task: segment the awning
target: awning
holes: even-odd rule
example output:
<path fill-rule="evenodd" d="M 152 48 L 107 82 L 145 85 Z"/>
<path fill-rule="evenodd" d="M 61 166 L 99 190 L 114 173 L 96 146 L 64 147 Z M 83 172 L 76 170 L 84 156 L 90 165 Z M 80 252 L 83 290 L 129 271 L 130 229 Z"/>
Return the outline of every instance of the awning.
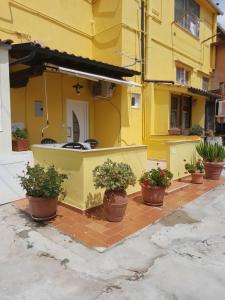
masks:
<path fill-rule="evenodd" d="M 222 97 L 222 96 L 218 94 L 211 92 L 210 92 L 206 90 L 201 89 L 192 87 L 188 87 L 188 91 L 194 94 L 196 94 L 202 96 L 211 97 L 217 99 L 223 98 Z"/>
<path fill-rule="evenodd" d="M 105 81 L 113 83 L 122 85 L 131 86 L 141 87 L 142 85 L 133 81 L 126 80 L 120 79 L 116 79 L 111 77 L 103 76 L 91 73 L 79 71 L 80 70 L 75 70 L 62 67 L 58 66 L 50 65 L 46 64 L 48 65 L 45 65 L 46 70 L 57 72 L 74 76 L 87 79 L 93 81 Z"/>
<path fill-rule="evenodd" d="M 109 81 L 115 80 L 119 84 L 126 84 L 130 81 L 125 81 L 122 77 L 131 77 L 136 75 L 140 75 L 140 72 L 133 70 L 86 58 L 65 52 L 61 52 L 57 50 L 42 46 L 36 43 L 24 43 L 20 44 L 16 44 L 12 45 L 12 49 L 10 51 L 10 62 L 16 63 L 22 61 L 22 64 L 28 66 L 27 69 L 14 72 L 11 73 L 11 86 L 16 87 L 21 87 L 26 85 L 30 77 L 39 76 L 44 70 L 44 66 L 47 64 L 52 64 L 61 68 L 68 69 L 67 71 L 61 69 L 61 72 L 67 72 L 74 75 L 85 76 L 92 80 L 96 79 L 101 80 Z M 133 86 L 135 84 L 128 84 Z"/>

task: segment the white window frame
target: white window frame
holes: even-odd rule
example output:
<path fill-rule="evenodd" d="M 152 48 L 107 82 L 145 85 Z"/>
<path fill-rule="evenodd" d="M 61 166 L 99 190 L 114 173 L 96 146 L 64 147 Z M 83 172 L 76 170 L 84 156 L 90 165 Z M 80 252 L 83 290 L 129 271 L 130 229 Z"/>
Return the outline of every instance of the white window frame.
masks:
<path fill-rule="evenodd" d="M 190 71 L 187 69 L 186 68 L 177 66 L 176 69 L 176 82 L 180 84 L 187 85 L 189 84 L 190 75 Z M 178 72 L 180 72 L 180 75 L 183 75 L 179 77 L 181 78 L 178 78 Z"/>
<path fill-rule="evenodd" d="M 138 93 L 131 93 L 131 108 L 135 109 L 139 109 L 140 107 L 140 94 Z M 132 102 L 132 98 L 133 99 L 135 100 L 135 104 L 133 106 Z"/>

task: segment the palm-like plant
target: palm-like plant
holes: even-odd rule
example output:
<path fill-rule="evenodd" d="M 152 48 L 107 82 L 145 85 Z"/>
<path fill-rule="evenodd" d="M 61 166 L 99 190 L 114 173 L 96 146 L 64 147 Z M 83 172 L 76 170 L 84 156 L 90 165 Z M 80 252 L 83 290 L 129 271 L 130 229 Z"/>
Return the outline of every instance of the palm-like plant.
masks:
<path fill-rule="evenodd" d="M 202 157 L 203 161 L 208 162 L 223 162 L 225 158 L 225 151 L 223 146 L 216 143 L 217 144 L 211 144 L 202 142 L 196 146 L 196 150 L 201 157 Z"/>

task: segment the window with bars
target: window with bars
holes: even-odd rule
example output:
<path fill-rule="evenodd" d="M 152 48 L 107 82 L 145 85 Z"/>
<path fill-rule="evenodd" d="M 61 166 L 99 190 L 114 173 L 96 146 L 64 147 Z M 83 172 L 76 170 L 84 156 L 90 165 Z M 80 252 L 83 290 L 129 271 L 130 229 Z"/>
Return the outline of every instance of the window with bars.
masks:
<path fill-rule="evenodd" d="M 194 0 L 175 0 L 175 22 L 181 26 L 186 29 L 192 34 L 197 37 L 199 37 L 200 31 L 200 5 Z"/>

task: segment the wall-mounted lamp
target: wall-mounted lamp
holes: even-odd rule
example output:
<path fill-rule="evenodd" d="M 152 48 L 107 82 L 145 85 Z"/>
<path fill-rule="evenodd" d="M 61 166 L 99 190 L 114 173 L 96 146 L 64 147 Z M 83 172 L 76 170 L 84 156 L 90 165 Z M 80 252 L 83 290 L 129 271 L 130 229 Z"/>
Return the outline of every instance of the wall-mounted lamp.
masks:
<path fill-rule="evenodd" d="M 78 95 L 80 95 L 81 91 L 81 89 L 84 87 L 78 83 L 80 82 L 78 80 L 77 84 L 73 85 L 73 88 Z"/>

